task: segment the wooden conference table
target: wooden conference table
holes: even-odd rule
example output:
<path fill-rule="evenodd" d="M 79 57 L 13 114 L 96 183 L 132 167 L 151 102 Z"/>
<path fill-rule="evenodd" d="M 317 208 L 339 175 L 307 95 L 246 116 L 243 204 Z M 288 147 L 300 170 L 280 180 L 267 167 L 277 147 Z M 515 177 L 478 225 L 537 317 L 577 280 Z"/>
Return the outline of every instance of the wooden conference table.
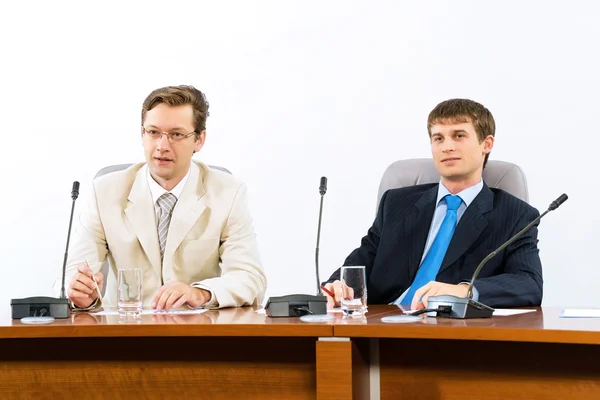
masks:
<path fill-rule="evenodd" d="M 87 399 L 114 398 L 157 399 L 161 398 L 260 399 L 359 399 L 368 398 L 395 399 L 567 399 L 600 398 L 600 319 L 560 319 L 560 308 L 541 308 L 532 313 L 478 320 L 456 320 L 428 318 L 409 324 L 388 324 L 381 322 L 381 317 L 401 313 L 395 306 L 370 306 L 366 319 L 345 319 L 338 313 L 330 323 L 305 323 L 293 318 L 271 319 L 251 308 L 217 310 L 195 315 L 143 315 L 140 323 L 124 323 L 115 315 L 74 314 L 71 318 L 46 325 L 26 325 L 9 317 L 10 309 L 0 316 L 0 398 L 83 398 Z"/>

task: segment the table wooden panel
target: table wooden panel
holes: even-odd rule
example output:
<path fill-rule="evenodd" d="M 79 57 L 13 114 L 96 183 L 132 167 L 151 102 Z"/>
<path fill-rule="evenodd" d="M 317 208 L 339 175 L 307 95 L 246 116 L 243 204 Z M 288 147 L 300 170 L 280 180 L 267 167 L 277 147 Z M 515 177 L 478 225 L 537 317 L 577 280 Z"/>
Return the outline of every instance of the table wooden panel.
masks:
<path fill-rule="evenodd" d="M 315 399 L 317 395 L 317 354 L 316 345 L 319 337 L 332 337 L 332 323 L 308 324 L 294 318 L 271 319 L 251 308 L 234 308 L 193 315 L 144 315 L 138 323 L 125 322 L 117 316 L 101 316 L 79 313 L 66 320 L 57 320 L 48 325 L 25 325 L 8 317 L 0 318 L 0 398 L 86 398 L 91 399 L 110 398 L 161 399 L 165 398 L 258 399 Z"/>
<path fill-rule="evenodd" d="M 600 319 L 560 319 L 561 308 L 538 308 L 532 313 L 486 319 L 458 320 L 425 317 L 417 322 L 406 324 L 389 324 L 381 322 L 381 316 L 402 314 L 397 308 L 392 306 L 375 306 L 376 313 L 361 324 L 344 323 L 334 324 L 334 336 L 347 337 L 353 340 L 377 339 L 379 343 L 380 399 L 424 399 L 449 400 L 469 398 L 484 399 L 567 399 L 600 398 Z M 388 313 L 380 312 L 387 307 Z"/>
<path fill-rule="evenodd" d="M 370 388 L 369 381 L 369 350 L 367 341 L 336 341 L 322 340 L 317 343 L 317 376 L 318 398 L 327 400 L 334 399 L 369 399 Z"/>
<path fill-rule="evenodd" d="M 389 338 L 409 338 L 464 340 L 480 340 L 503 341 L 558 343 L 577 344 L 600 344 L 600 318 L 559 318 L 563 308 L 551 307 L 535 308 L 536 312 L 510 316 L 501 316 L 489 318 L 464 320 L 424 317 L 419 321 L 411 323 L 395 324 L 380 322 L 383 316 L 402 314 L 396 306 L 369 306 L 375 313 L 367 318 L 367 322 L 363 324 L 336 324 L 334 328 L 334 335 L 340 337 Z"/>
<path fill-rule="evenodd" d="M 502 342 L 496 341 L 409 339 L 381 339 L 379 343 L 380 349 L 380 385 L 381 399 L 438 399 L 443 400 L 486 399 L 600 399 L 600 346 L 590 345 L 555 343 Z"/>
<path fill-rule="evenodd" d="M 190 314 L 186 315 L 166 314 L 142 315 L 139 321 L 131 319 L 127 320 L 115 315 L 97 315 L 90 313 L 73 313 L 69 319 L 58 319 L 48 325 L 27 325 L 18 320 L 11 320 L 8 315 L 0 318 L 0 338 L 17 338 L 106 337 L 199 336 L 232 336 L 245 337 L 249 336 L 272 337 L 309 337 L 332 336 L 332 325 L 325 323 L 311 324 L 300 321 L 299 318 L 269 318 L 250 307 L 242 307 L 207 311 L 202 314 Z"/>
<path fill-rule="evenodd" d="M 384 324 L 380 317 L 401 313 L 395 306 L 370 306 L 366 318 L 345 318 L 339 313 L 328 323 L 305 323 L 296 318 L 271 319 L 251 308 L 216 310 L 197 315 L 146 315 L 137 323 L 127 323 L 118 317 L 80 314 L 46 325 L 25 325 L 6 316 L 0 318 L 0 398 L 130 398 L 149 399 L 170 397 L 195 398 L 200 395 L 216 399 L 225 398 L 329 399 L 333 398 L 364 399 L 369 397 L 368 366 L 372 359 L 379 359 L 381 398 L 481 399 L 600 398 L 600 370 L 597 366 L 600 353 L 600 319 L 560 319 L 560 308 L 539 308 L 534 313 L 474 320 L 456 320 L 424 317 L 417 322 L 408 324 Z M 378 340 L 378 358 L 369 353 L 370 340 Z"/>
<path fill-rule="evenodd" d="M 314 399 L 316 391 L 316 362 L 315 339 L 307 338 L 171 337 L 117 337 L 113 338 L 80 338 L 8 339 L 0 340 L 0 398 L 65 398 L 103 398 L 162 399 L 168 398 L 255 399 L 273 398 L 292 399 Z"/>

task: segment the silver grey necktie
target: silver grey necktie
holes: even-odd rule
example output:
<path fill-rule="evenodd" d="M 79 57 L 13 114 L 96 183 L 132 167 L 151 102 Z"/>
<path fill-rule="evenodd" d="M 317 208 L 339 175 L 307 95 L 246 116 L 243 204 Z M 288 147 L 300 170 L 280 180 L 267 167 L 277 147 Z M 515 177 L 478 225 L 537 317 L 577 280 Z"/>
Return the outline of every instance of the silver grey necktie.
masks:
<path fill-rule="evenodd" d="M 159 216 L 158 225 L 157 229 L 160 248 L 161 264 L 163 260 L 167 237 L 173 209 L 177 201 L 177 197 L 170 193 L 165 193 L 157 199 L 157 203 L 160 209 Z"/>

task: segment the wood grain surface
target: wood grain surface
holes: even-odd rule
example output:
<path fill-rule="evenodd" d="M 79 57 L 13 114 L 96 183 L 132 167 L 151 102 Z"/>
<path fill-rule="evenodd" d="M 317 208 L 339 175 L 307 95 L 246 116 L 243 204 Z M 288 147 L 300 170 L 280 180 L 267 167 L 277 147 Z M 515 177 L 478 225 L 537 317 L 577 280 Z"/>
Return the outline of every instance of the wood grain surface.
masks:
<path fill-rule="evenodd" d="M 500 316 L 483 319 L 474 319 L 464 320 L 424 317 L 417 322 L 400 324 L 385 323 L 380 320 L 383 316 L 403 314 L 396 306 L 371 306 L 377 314 L 369 316 L 365 324 L 344 324 L 336 323 L 334 327 L 334 335 L 338 337 L 373 338 L 479 340 L 579 344 L 600 344 L 600 318 L 560 318 L 563 309 L 552 307 L 535 308 L 535 312 L 511 316 Z M 384 309 L 388 309 L 388 313 L 380 313 Z"/>
<path fill-rule="evenodd" d="M 122 318 L 117 315 L 98 315 L 91 313 L 73 313 L 69 319 L 56 319 L 53 323 L 42 325 L 27 325 L 18 320 L 12 320 L 8 314 L 0 315 L 0 338 L 53 338 L 76 337 L 166 337 L 207 336 L 233 336 L 242 337 L 251 336 L 288 337 L 308 337 L 331 336 L 333 331 L 332 324 L 324 323 L 306 323 L 297 318 L 270 318 L 250 307 L 243 307 L 207 311 L 203 314 L 186 315 L 168 314 L 142 315 L 139 320 Z"/>
<path fill-rule="evenodd" d="M 487 341 L 410 339 L 380 339 L 380 383 L 381 399 L 433 399 L 437 400 L 492 399 L 600 399 L 600 346 L 592 345 L 552 343 L 530 343 Z"/>
<path fill-rule="evenodd" d="M 0 398 L 70 399 L 74 398 L 97 399 L 164 399 L 168 398 L 253 399 L 314 399 L 316 394 L 316 359 L 315 340 L 308 338 L 184 338 L 142 338 L 120 337 L 122 338 L 6 339 L 0 340 Z"/>

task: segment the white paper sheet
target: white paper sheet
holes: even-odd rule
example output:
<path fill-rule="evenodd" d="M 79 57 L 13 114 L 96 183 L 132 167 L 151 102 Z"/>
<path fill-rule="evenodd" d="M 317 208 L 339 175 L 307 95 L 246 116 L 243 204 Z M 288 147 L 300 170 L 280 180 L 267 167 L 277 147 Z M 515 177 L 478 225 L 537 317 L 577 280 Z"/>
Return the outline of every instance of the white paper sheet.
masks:
<path fill-rule="evenodd" d="M 507 309 L 495 309 L 493 316 L 508 316 L 522 314 L 527 313 L 534 312 L 537 310 L 532 310 L 526 309 L 528 310 Z M 409 315 L 410 315 L 419 310 L 403 310 L 404 314 Z"/>
<path fill-rule="evenodd" d="M 197 314 L 201 314 L 209 310 L 207 309 L 201 309 L 179 310 L 159 311 L 148 309 L 142 309 L 142 315 L 184 315 Z M 94 313 L 94 315 L 119 315 L 118 310 L 103 310 L 98 312 Z"/>
<path fill-rule="evenodd" d="M 560 317 L 563 318 L 600 318 L 600 309 L 565 309 Z"/>
<path fill-rule="evenodd" d="M 530 309 L 525 310 L 509 309 L 495 309 L 493 316 L 508 316 L 521 314 L 533 312 L 535 312 L 538 310 Z"/>
<path fill-rule="evenodd" d="M 531 309 L 522 310 L 514 309 L 495 309 L 493 316 L 506 316 L 517 315 L 527 313 L 534 312 L 537 310 Z M 342 312 L 341 308 L 335 308 L 327 310 L 328 313 L 340 313 Z M 409 315 L 419 310 L 404 310 L 404 314 Z M 265 309 L 260 309 L 256 311 L 259 314 L 264 314 L 266 313 Z M 597 310 L 598 314 L 597 317 L 600 317 L 600 310 Z"/>
<path fill-rule="evenodd" d="M 341 308 L 333 308 L 335 309 L 330 309 L 326 311 L 329 313 L 340 313 L 342 312 Z M 266 310 L 264 309 L 259 309 L 255 311 L 257 312 L 255 313 L 260 314 L 266 314 Z"/>

